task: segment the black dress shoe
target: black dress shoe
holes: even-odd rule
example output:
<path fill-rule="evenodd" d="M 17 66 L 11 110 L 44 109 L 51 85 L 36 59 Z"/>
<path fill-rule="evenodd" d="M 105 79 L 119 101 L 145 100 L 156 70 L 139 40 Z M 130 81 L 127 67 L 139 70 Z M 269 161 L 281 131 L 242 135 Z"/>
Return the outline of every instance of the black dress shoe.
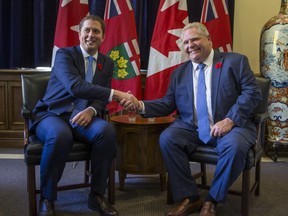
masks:
<path fill-rule="evenodd" d="M 46 199 L 40 199 L 39 204 L 38 216 L 54 216 L 55 214 L 54 203 L 50 201 L 49 201 Z"/>
<path fill-rule="evenodd" d="M 89 193 L 88 206 L 89 208 L 95 211 L 99 211 L 102 216 L 118 216 L 119 214 L 116 209 L 109 204 L 105 199 L 106 198 L 102 197 L 98 196 L 99 195 L 94 196 L 90 194 Z"/>

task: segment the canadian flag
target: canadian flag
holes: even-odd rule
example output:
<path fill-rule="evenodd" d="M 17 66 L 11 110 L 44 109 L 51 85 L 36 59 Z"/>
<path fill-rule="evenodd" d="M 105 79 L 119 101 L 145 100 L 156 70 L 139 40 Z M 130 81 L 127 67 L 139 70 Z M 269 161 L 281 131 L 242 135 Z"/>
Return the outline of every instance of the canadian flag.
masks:
<path fill-rule="evenodd" d="M 228 13 L 227 3 L 229 3 L 229 1 L 210 0 L 204 0 L 203 5 L 201 19 L 201 23 L 205 24 L 205 25 L 209 32 L 211 36 L 211 38 L 213 42 L 213 48 L 222 52 L 232 51 L 232 41 L 230 21 L 229 12 Z"/>
<path fill-rule="evenodd" d="M 135 96 L 139 99 L 142 99 L 141 92 L 140 60 L 140 52 L 139 48 L 133 9 L 129 0 L 106 0 L 106 7 L 104 16 L 104 20 L 106 27 L 105 39 L 100 47 L 100 51 L 111 58 L 114 62 L 114 70 L 112 82 L 112 88 L 126 92 L 130 91 Z M 111 113 L 119 111 L 123 108 L 117 102 L 111 102 L 107 106 Z"/>
<path fill-rule="evenodd" d="M 52 57 L 52 61 L 51 65 L 53 66 L 56 52 L 59 48 L 78 45 L 79 43 L 79 36 L 78 34 L 79 30 L 78 26 L 83 17 L 84 17 L 89 14 L 89 11 L 88 0 L 60 0 L 59 5 L 57 20 L 55 33 L 54 40 L 54 44 Z"/>
<path fill-rule="evenodd" d="M 149 100 L 163 97 L 165 94 L 170 80 L 170 76 L 173 70 L 180 64 L 188 60 L 188 58 L 183 51 L 183 47 L 181 43 L 181 33 L 184 26 L 189 22 L 188 18 L 187 5 L 187 0 L 160 0 L 160 3 L 157 15 L 153 34 L 151 42 L 147 76 L 146 83 L 145 94 L 144 98 Z"/>

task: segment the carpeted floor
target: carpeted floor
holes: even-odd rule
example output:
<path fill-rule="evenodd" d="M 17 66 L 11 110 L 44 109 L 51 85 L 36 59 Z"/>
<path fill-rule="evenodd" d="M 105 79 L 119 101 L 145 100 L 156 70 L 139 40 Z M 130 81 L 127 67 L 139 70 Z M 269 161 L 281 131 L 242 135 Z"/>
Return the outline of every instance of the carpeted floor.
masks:
<path fill-rule="evenodd" d="M 115 207 L 122 216 L 156 216 L 164 215 L 164 212 L 172 206 L 166 204 L 166 192 L 160 192 L 160 185 L 159 176 L 155 175 L 151 176 L 141 176 L 129 175 L 125 182 L 125 189 L 121 192 L 118 187 L 118 176 L 116 171 L 116 200 Z M 272 162 L 269 158 L 264 158 L 262 164 L 262 170 L 261 175 L 262 179 L 261 192 L 260 197 L 252 198 L 251 216 L 284 216 L 288 215 L 288 207 L 287 203 L 288 197 L 288 162 L 287 158 L 279 158 L 277 163 Z M 6 157 L 10 151 L 4 149 L 0 149 L 0 208 L 0 216 L 28 216 L 28 204 L 26 188 L 26 168 L 21 153 L 10 155 Z M 87 216 L 99 214 L 88 209 L 87 204 L 89 189 L 78 189 L 78 190 L 58 192 L 58 200 L 55 204 L 57 216 L 80 215 Z M 226 205 L 220 203 L 217 209 L 218 216 L 240 216 L 240 198 L 229 194 Z M 66 167 L 63 177 L 60 184 L 70 181 L 79 181 L 83 177 L 81 172 L 83 167 L 81 163 L 73 170 L 71 162 Z M 241 182 L 240 177 L 232 187 L 237 188 Z M 209 166 L 208 168 L 211 178 L 214 168 Z M 201 195 L 205 196 L 208 191 L 200 190 Z M 196 165 L 192 164 L 191 169 L 197 169 Z M 199 215 L 199 213 L 194 213 L 193 215 Z M 9 159 L 11 156 L 16 159 Z"/>

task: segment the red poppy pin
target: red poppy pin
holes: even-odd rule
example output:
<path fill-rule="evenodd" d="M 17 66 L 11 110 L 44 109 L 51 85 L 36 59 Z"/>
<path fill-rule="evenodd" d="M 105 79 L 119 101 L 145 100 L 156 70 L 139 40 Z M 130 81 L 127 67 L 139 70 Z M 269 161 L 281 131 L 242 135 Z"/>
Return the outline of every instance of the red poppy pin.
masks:
<path fill-rule="evenodd" d="M 217 69 L 221 68 L 222 66 L 222 62 L 220 62 L 216 64 L 215 67 Z"/>
<path fill-rule="evenodd" d="M 102 64 L 98 63 L 98 65 L 97 66 L 100 71 L 102 71 Z"/>

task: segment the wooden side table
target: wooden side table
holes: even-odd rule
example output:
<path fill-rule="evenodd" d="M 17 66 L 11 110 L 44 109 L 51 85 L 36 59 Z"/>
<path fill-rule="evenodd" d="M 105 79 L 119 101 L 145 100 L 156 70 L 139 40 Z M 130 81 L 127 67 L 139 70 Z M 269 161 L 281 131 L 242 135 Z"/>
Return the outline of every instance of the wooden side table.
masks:
<path fill-rule="evenodd" d="M 119 184 L 120 190 L 124 189 L 125 178 L 127 173 L 144 175 L 155 174 L 160 174 L 160 185 L 163 192 L 166 188 L 166 171 L 159 144 L 159 138 L 160 134 L 168 125 L 174 121 L 174 117 L 159 117 L 151 119 L 141 117 L 140 115 L 136 115 L 136 121 L 129 121 L 128 115 L 122 115 L 120 116 L 115 116 L 111 118 L 111 122 L 114 126 L 117 132 L 117 146 L 116 169 L 119 173 Z"/>

